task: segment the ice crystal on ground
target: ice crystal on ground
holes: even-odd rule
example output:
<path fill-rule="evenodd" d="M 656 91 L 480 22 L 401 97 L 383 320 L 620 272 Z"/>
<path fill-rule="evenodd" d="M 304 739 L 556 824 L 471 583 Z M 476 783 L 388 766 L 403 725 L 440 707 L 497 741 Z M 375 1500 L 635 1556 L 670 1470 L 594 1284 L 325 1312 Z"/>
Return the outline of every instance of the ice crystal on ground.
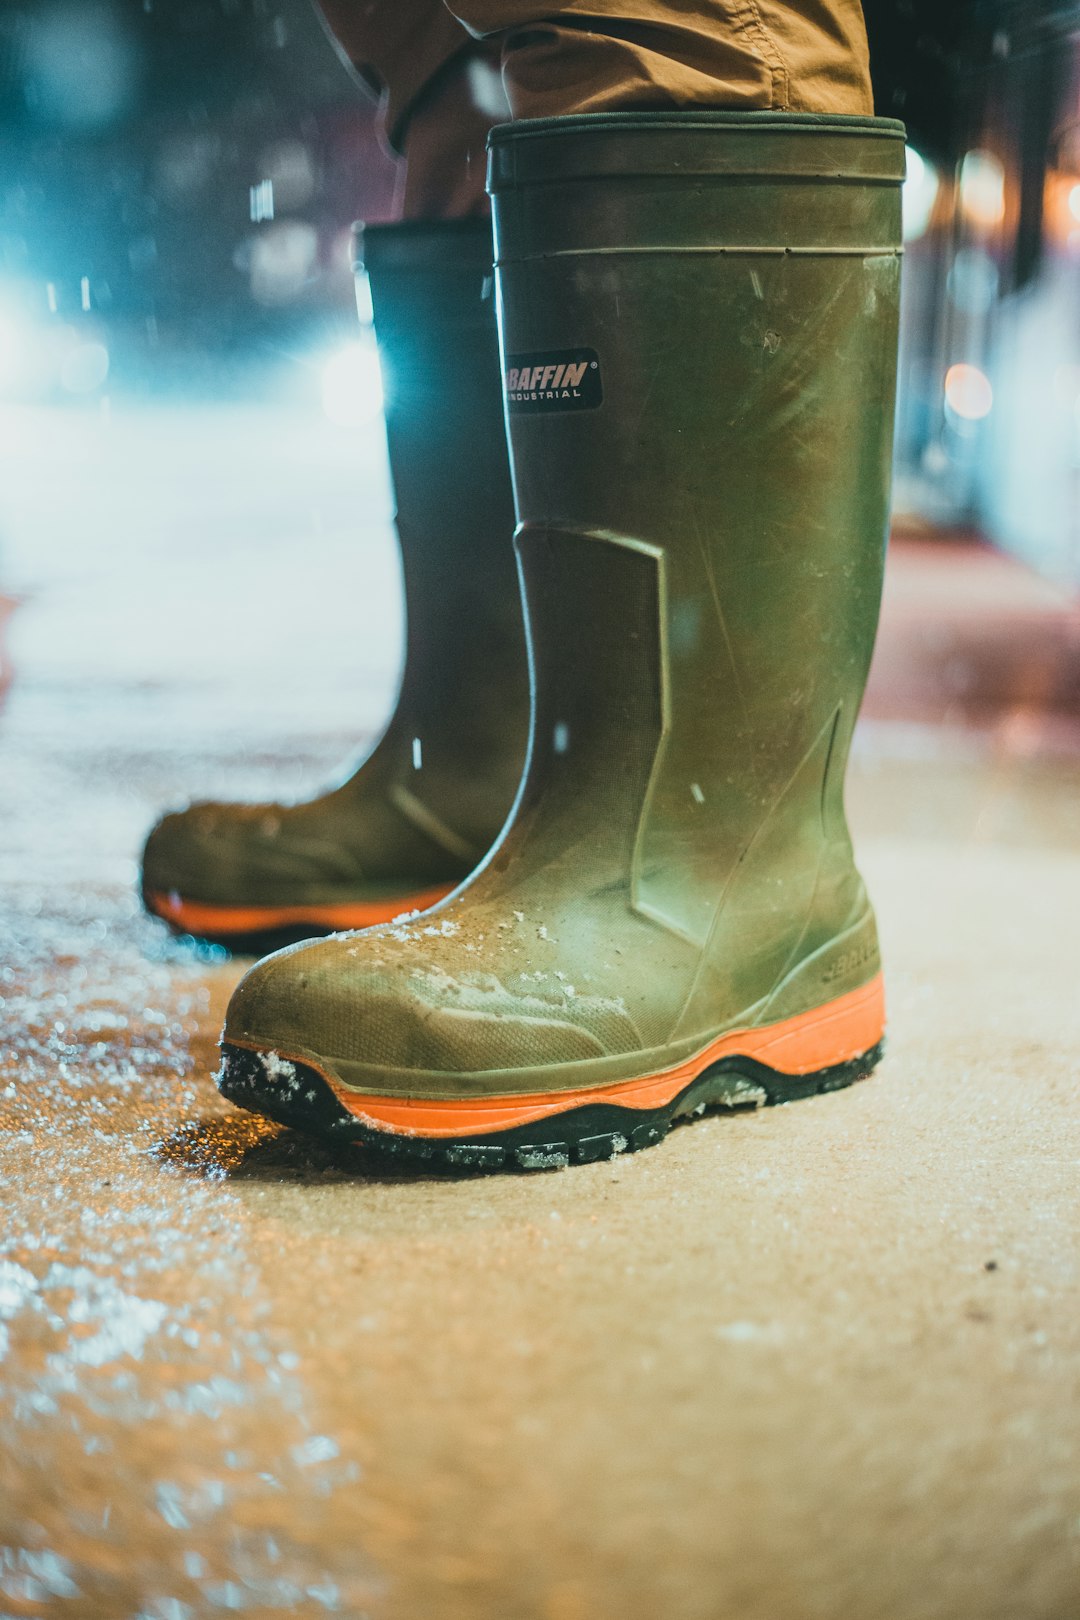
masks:
<path fill-rule="evenodd" d="M 259 1054 L 261 1064 L 268 1079 L 273 1082 L 283 1081 L 288 1084 L 296 1081 L 296 1069 L 293 1063 L 280 1057 L 276 1051 L 266 1051 Z"/>

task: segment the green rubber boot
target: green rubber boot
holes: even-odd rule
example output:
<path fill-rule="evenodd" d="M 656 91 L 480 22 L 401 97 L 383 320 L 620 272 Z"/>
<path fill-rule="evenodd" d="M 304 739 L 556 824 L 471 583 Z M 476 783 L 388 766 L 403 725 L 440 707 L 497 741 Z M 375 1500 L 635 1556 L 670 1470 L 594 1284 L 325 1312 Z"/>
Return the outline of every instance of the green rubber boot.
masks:
<path fill-rule="evenodd" d="M 414 922 L 295 948 L 256 965 L 237 989 L 227 1015 L 220 1086 L 231 1100 L 289 1123 L 408 1156 L 482 1166 L 545 1166 L 598 1158 L 659 1140 L 675 1118 L 718 1105 L 778 1102 L 841 1086 L 867 1073 L 880 1053 L 885 1015 L 874 917 L 854 862 L 843 807 L 844 770 L 876 632 L 887 522 L 898 311 L 902 125 L 867 118 L 709 112 L 587 116 L 499 127 L 490 154 L 508 417 L 535 686 L 529 764 L 512 822 L 484 866 L 455 897 Z"/>
<path fill-rule="evenodd" d="M 490 223 L 471 221 L 367 228 L 362 237 L 379 347 L 387 383 L 387 432 L 402 553 L 407 622 L 404 674 L 395 714 L 375 750 L 341 786 L 309 802 L 289 805 L 198 804 L 164 818 L 151 833 L 143 855 L 145 904 L 175 930 L 214 940 L 237 950 L 261 950 L 340 929 L 364 927 L 431 904 L 457 887 L 490 848 L 507 818 L 523 771 L 528 728 L 528 679 L 519 581 L 512 546 L 514 519 L 499 376 Z"/>

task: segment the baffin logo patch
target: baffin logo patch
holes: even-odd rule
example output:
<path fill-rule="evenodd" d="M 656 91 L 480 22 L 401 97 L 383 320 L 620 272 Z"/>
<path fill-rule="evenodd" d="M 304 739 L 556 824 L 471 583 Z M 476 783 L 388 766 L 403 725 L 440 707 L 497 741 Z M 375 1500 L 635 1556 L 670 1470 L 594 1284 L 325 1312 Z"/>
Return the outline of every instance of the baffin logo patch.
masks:
<path fill-rule="evenodd" d="M 534 413 L 547 411 L 596 409 L 603 402 L 603 394 L 599 358 L 594 350 L 582 348 L 566 351 L 550 351 L 516 355 L 508 358 L 505 374 L 506 398 L 510 412 Z"/>

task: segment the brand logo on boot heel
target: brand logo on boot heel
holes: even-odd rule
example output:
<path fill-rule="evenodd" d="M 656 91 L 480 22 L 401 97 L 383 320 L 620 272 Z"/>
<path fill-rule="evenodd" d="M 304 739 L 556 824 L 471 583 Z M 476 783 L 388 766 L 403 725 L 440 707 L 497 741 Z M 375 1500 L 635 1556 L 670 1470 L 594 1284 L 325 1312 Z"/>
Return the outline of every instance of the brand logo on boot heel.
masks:
<path fill-rule="evenodd" d="M 603 402 L 603 394 L 599 358 L 594 350 L 582 348 L 567 351 L 527 353 L 508 357 L 504 377 L 506 397 L 510 412 L 533 413 L 548 411 L 596 409 Z"/>
<path fill-rule="evenodd" d="M 874 943 L 864 943 L 846 951 L 823 971 L 821 976 L 824 983 L 829 984 L 853 974 L 866 967 L 878 964 L 878 946 Z"/>

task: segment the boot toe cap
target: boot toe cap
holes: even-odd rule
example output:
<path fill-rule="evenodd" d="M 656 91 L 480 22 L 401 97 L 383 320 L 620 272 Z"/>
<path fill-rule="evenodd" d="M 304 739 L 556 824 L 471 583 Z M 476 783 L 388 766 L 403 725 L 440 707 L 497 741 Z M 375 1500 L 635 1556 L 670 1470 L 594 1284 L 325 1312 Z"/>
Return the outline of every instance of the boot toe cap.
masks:
<path fill-rule="evenodd" d="M 438 1076 L 480 1076 L 583 1062 L 634 1048 L 638 1035 L 625 1010 L 610 1002 L 557 990 L 547 994 L 510 990 L 496 974 L 434 961 L 422 954 L 387 957 L 380 947 L 381 931 L 364 936 L 343 936 L 293 947 L 257 963 L 234 992 L 223 1037 L 226 1042 L 293 1055 L 330 1070 L 348 1083 L 359 1084 L 365 1074 L 381 1088 L 408 1091 L 410 1085 Z"/>
<path fill-rule="evenodd" d="M 230 899 L 241 883 L 244 869 L 260 865 L 257 852 L 270 847 L 269 839 L 274 823 L 272 807 L 206 803 L 197 803 L 163 816 L 148 834 L 142 857 L 143 888 L 147 892 L 167 893 L 177 891 L 188 897 L 215 900 L 227 893 Z"/>
<path fill-rule="evenodd" d="M 299 825 L 295 808 L 272 805 L 201 802 L 164 816 L 150 832 L 143 850 L 142 885 L 146 896 L 178 894 L 192 901 L 230 905 L 288 904 L 306 898 L 313 886 L 342 879 L 327 851 Z"/>

